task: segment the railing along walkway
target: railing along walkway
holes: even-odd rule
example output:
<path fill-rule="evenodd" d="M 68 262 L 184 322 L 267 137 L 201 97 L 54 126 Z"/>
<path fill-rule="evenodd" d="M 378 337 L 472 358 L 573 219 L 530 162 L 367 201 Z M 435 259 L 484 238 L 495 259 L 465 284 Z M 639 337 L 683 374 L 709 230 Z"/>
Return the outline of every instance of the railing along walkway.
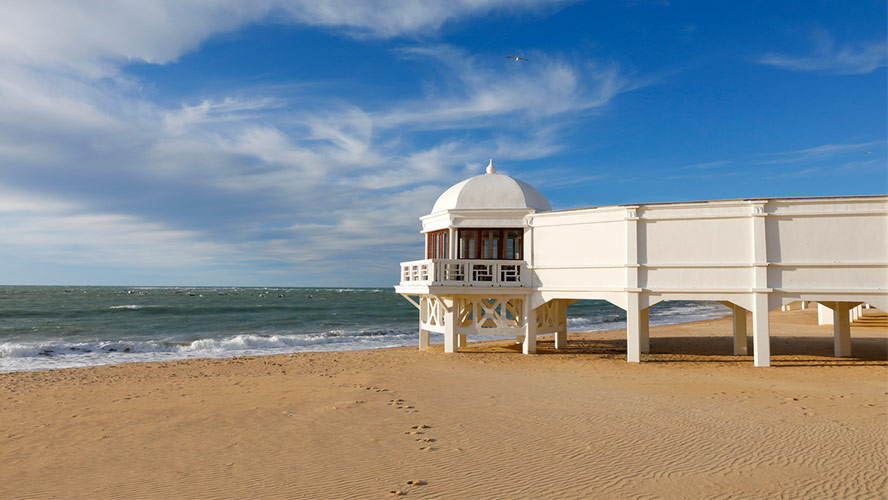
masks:
<path fill-rule="evenodd" d="M 401 286 L 487 286 L 492 287 L 501 286 L 520 287 L 529 285 L 529 275 L 524 261 L 512 260 L 485 260 L 428 259 L 401 263 Z"/>

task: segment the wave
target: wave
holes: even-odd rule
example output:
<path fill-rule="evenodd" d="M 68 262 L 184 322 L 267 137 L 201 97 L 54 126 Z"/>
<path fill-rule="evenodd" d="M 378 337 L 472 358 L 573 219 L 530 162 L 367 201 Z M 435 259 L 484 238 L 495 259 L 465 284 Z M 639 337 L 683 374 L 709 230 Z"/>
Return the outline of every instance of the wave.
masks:
<path fill-rule="evenodd" d="M 650 326 L 657 326 L 707 320 L 720 318 L 729 314 L 730 310 L 719 304 L 697 304 L 681 305 L 673 303 L 659 307 L 655 306 L 651 309 L 649 320 Z M 592 331 L 615 330 L 626 328 L 626 318 L 625 313 L 598 313 L 590 316 L 576 317 L 569 317 L 566 322 L 570 331 Z"/>
<path fill-rule="evenodd" d="M 410 345 L 416 342 L 416 331 L 380 330 L 333 330 L 311 334 L 241 334 L 217 338 L 202 338 L 184 342 L 126 340 L 83 342 L 48 341 L 37 343 L 0 343 L 0 372 L 64 368 L 145 361 L 155 361 L 197 358 L 212 358 L 277 354 L 307 351 L 331 351 L 369 349 Z"/>

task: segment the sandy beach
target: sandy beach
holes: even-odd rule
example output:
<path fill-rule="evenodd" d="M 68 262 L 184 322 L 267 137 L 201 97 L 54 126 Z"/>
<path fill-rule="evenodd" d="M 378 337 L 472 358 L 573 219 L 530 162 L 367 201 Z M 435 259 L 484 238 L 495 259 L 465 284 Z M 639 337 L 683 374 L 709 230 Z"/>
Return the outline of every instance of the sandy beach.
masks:
<path fill-rule="evenodd" d="M 518 346 L 502 341 L 472 343 L 460 354 L 446 355 L 439 344 L 423 352 L 412 348 L 133 364 L 0 375 L 0 498 L 504 498 L 884 498 L 888 493 L 888 332 L 885 313 L 872 314 L 851 328 L 855 358 L 832 358 L 832 326 L 816 326 L 816 310 L 771 313 L 772 368 L 754 368 L 751 356 L 731 357 L 731 318 L 651 328 L 651 352 L 638 364 L 625 363 L 625 332 L 570 333 L 570 349 L 555 352 L 550 338 L 540 341 L 538 355 L 520 356 Z"/>

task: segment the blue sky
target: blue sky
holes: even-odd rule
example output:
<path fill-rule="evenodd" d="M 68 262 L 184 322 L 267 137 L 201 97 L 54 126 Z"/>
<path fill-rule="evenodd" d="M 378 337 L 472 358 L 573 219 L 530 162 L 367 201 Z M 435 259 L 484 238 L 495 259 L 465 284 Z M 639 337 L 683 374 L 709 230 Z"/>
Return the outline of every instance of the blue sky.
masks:
<path fill-rule="evenodd" d="M 885 194 L 888 190 L 886 2 L 882 1 L 744 2 L 459 0 L 435 3 L 406 0 L 103 2 L 62 0 L 2 3 L 0 14 L 0 284 L 390 286 L 398 277 L 397 262 L 422 258 L 419 219 L 449 185 L 482 172 L 491 156 L 500 170 L 539 187 L 556 209 L 627 203 L 774 196 Z M 505 59 L 508 54 L 526 57 L 527 63 Z"/>

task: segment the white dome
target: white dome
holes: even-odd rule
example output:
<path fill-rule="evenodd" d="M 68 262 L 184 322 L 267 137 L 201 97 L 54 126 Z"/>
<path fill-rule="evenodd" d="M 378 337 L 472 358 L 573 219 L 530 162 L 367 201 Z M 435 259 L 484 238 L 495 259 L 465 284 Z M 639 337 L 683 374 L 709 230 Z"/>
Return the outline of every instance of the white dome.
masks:
<path fill-rule="evenodd" d="M 447 210 L 480 209 L 534 209 L 540 211 L 551 210 L 551 206 L 545 197 L 534 187 L 526 183 L 503 174 L 498 174 L 491 163 L 486 174 L 475 176 L 456 184 L 445 191 L 437 200 L 431 213 Z"/>

